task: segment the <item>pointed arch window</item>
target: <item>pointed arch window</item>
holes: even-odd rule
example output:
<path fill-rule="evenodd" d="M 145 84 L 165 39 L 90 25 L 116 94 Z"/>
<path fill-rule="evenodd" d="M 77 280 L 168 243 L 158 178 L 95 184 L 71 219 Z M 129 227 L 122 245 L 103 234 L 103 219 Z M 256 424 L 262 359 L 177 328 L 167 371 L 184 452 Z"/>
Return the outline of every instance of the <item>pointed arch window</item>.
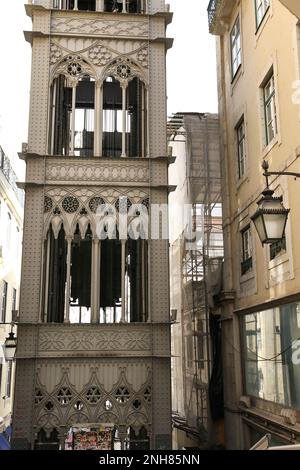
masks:
<path fill-rule="evenodd" d="M 44 245 L 43 281 L 42 316 L 43 321 L 51 323 L 91 323 L 148 322 L 148 242 L 142 229 L 144 222 L 139 221 L 138 215 L 129 217 L 128 238 L 119 239 L 117 217 L 112 229 L 111 222 L 104 221 L 102 233 L 93 233 L 91 224 L 82 208 L 72 236 L 66 234 L 58 206 L 55 217 L 50 225 Z M 69 214 L 73 214 L 77 205 L 70 206 L 71 199 L 76 199 L 72 196 L 63 198 L 62 209 Z M 116 214 L 120 204 L 116 204 L 110 208 Z M 127 207 L 131 212 L 135 207 L 127 200 Z M 134 229 L 137 235 L 133 237 Z"/>

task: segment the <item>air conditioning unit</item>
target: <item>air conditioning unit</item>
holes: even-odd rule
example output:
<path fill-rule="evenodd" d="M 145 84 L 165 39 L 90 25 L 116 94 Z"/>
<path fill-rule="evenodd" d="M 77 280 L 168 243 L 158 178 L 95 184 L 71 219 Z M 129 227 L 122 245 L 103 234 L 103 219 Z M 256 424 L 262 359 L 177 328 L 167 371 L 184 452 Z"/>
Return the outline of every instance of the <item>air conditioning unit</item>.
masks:
<path fill-rule="evenodd" d="M 14 323 L 18 323 L 19 321 L 19 311 L 17 310 L 12 310 L 12 322 Z"/>

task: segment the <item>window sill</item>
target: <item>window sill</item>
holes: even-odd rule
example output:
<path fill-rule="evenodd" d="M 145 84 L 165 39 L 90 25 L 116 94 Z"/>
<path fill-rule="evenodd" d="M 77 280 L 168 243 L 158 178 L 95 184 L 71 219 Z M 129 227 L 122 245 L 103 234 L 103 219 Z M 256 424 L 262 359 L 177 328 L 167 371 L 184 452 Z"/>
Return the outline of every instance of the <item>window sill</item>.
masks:
<path fill-rule="evenodd" d="M 269 144 L 263 149 L 261 157 L 263 158 L 261 159 L 265 159 L 267 156 L 275 146 L 279 144 L 279 140 L 278 133 Z"/>
<path fill-rule="evenodd" d="M 236 186 L 237 192 L 241 187 L 246 181 L 249 182 L 248 170 L 242 177 L 237 179 L 236 182 Z"/>
<path fill-rule="evenodd" d="M 248 273 L 242 274 L 240 276 L 240 282 L 241 284 L 246 282 L 255 277 L 255 274 L 253 268 L 251 269 L 253 270 L 246 272 Z"/>
<path fill-rule="evenodd" d="M 289 261 L 289 257 L 287 252 L 285 251 L 276 256 L 275 258 L 269 261 L 269 270 L 271 270 L 288 261 Z"/>

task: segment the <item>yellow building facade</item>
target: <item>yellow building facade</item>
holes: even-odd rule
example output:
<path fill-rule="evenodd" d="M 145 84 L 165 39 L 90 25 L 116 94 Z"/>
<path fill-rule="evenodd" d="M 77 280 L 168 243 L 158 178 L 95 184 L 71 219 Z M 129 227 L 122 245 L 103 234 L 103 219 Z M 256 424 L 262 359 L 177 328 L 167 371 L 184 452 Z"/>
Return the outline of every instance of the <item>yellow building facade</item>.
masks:
<path fill-rule="evenodd" d="M 234 449 L 248 449 L 264 435 L 270 433 L 275 444 L 300 443 L 300 252 L 299 235 L 300 213 L 299 201 L 300 181 L 287 175 L 270 177 L 270 184 L 275 196 L 282 197 L 284 206 L 291 209 L 282 242 L 262 246 L 251 219 L 266 184 L 261 165 L 266 159 L 272 172 L 300 172 L 300 45 L 299 2 L 272 0 L 211 0 L 208 8 L 210 32 L 217 37 L 218 88 L 221 129 L 221 148 L 222 156 L 224 241 L 225 249 L 223 291 L 219 299 L 223 313 L 223 358 L 225 393 L 225 427 L 227 447 Z"/>

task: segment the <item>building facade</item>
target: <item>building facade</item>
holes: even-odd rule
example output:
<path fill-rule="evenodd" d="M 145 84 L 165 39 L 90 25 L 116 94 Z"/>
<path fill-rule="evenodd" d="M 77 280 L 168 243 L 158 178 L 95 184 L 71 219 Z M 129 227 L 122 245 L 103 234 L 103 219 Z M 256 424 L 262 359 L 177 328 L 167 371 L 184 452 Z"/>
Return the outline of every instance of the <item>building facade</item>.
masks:
<path fill-rule="evenodd" d="M 16 369 L 15 406 L 13 428 L 13 448 L 18 449 L 148 449 L 170 449 L 171 445 L 170 334 L 168 240 L 164 236 L 149 237 L 156 219 L 150 213 L 148 226 L 141 219 L 153 205 L 168 207 L 168 159 L 166 144 L 166 82 L 165 55 L 172 42 L 166 38 L 166 27 L 172 17 L 164 0 L 139 1 L 87 0 L 36 0 L 25 7 L 33 22 L 33 31 L 24 33 L 32 48 L 32 67 L 29 138 L 22 155 L 26 162 L 24 245 Z"/>
<path fill-rule="evenodd" d="M 170 249 L 172 333 L 172 403 L 174 431 L 173 436 L 174 448 L 179 449 L 194 447 L 206 449 L 223 444 L 223 401 L 220 310 L 213 300 L 221 288 L 221 271 L 223 256 L 222 213 L 219 136 L 219 115 L 199 113 L 177 113 L 168 122 L 169 145 L 176 160 L 169 170 L 170 184 L 176 186 L 176 190 L 170 194 Z"/>
<path fill-rule="evenodd" d="M 270 432 L 274 443 L 300 443 L 300 368 L 299 364 L 300 310 L 300 257 L 298 235 L 300 217 L 298 200 L 299 182 L 285 175 L 270 177 L 270 186 L 277 196 L 283 198 L 284 206 L 291 209 L 283 240 L 279 243 L 262 246 L 251 220 L 266 184 L 261 167 L 263 160 L 268 161 L 271 171 L 299 172 L 300 117 L 299 110 L 300 46 L 299 1 L 261 0 L 212 0 L 208 7 L 210 32 L 217 37 L 218 84 L 221 136 L 223 187 L 223 219 L 225 252 L 223 290 L 219 299 L 222 305 L 223 361 L 225 396 L 225 428 L 227 449 L 248 449 L 264 435 Z"/>
<path fill-rule="evenodd" d="M 0 451 L 3 447 L 6 450 L 10 434 L 10 428 L 12 415 L 13 393 L 13 386 L 15 367 L 13 361 L 6 361 L 3 350 L 3 346 L 11 328 L 9 325 L 17 320 L 18 303 L 20 288 L 21 258 L 22 246 L 23 199 L 23 192 L 16 186 L 17 179 L 12 167 L 9 159 L 0 146 L 0 224 L 1 228 L 0 237 L 0 347 Z"/>

